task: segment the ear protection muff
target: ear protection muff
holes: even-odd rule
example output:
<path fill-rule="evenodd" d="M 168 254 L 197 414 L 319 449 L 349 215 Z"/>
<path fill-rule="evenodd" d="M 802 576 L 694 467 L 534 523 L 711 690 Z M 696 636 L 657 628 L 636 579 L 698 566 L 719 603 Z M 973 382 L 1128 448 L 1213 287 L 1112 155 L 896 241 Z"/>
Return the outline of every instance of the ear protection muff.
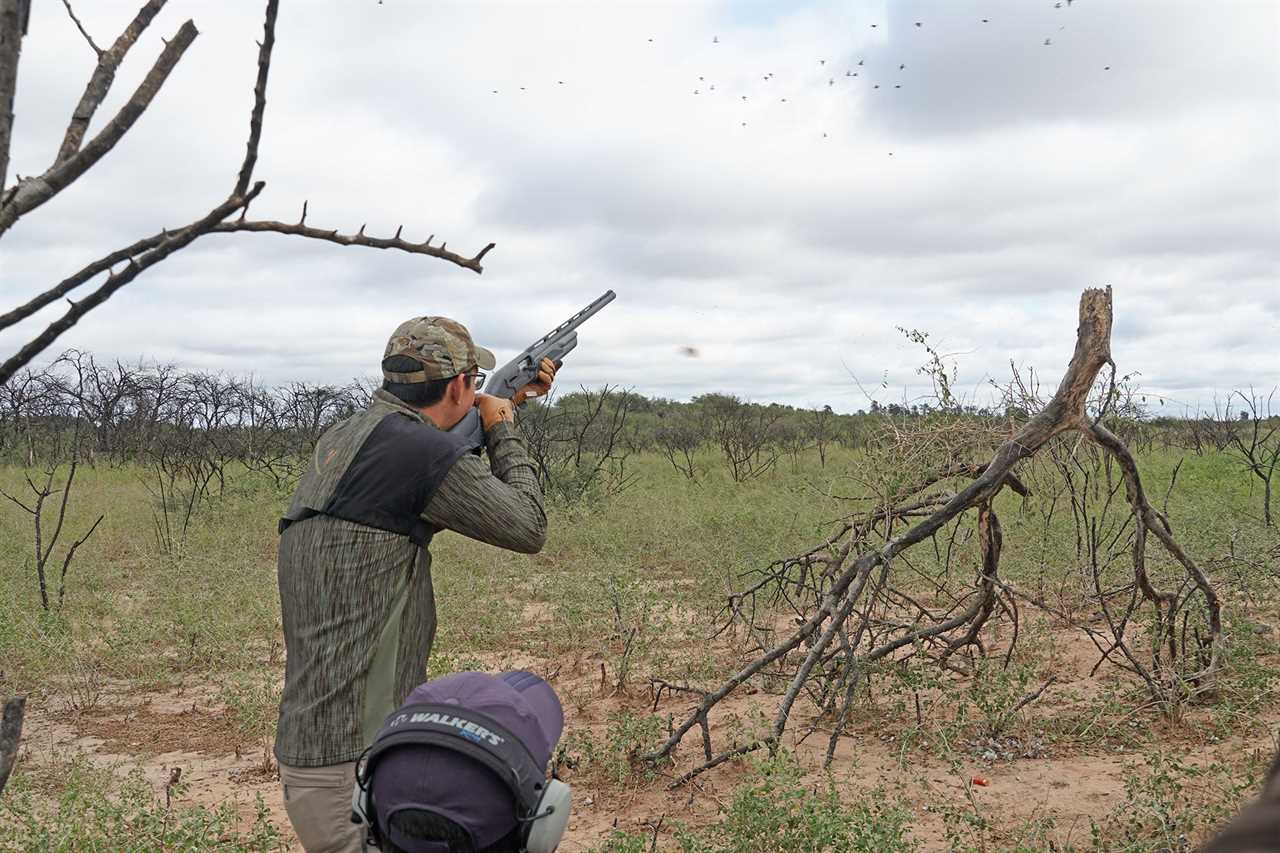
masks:
<path fill-rule="evenodd" d="M 372 781 L 380 758 L 394 748 L 407 745 L 437 746 L 462 754 L 486 766 L 507 784 L 517 804 L 520 849 L 529 853 L 552 853 L 558 845 L 567 826 L 571 802 L 571 786 L 557 779 L 547 780 L 545 771 L 535 760 L 525 744 L 498 721 L 485 714 L 455 705 L 415 704 L 399 709 L 388 718 L 370 746 L 357 762 L 352 800 L 352 823 L 364 823 L 368 829 L 368 843 L 380 848 L 381 834 L 372 797 Z"/>
<path fill-rule="evenodd" d="M 538 811 L 524 825 L 526 829 L 522 836 L 523 848 L 527 853 L 552 853 L 561 841 L 569 820 L 571 801 L 571 789 L 569 785 L 557 779 L 552 779 L 548 783 L 538 804 Z"/>
<path fill-rule="evenodd" d="M 370 796 L 370 787 L 362 771 L 361 766 L 368 753 L 367 749 L 356 762 L 355 783 L 353 787 L 351 809 L 351 822 L 358 825 L 363 823 L 367 828 L 367 840 L 370 845 L 380 849 L 381 841 Z"/>

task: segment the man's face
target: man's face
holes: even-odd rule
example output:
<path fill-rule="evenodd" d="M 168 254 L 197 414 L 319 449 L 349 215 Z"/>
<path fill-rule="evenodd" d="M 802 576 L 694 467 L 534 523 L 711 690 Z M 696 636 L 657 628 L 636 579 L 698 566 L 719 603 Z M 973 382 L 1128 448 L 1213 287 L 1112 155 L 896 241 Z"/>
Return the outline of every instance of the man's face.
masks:
<path fill-rule="evenodd" d="M 473 367 L 467 372 L 460 374 L 458 378 L 462 384 L 463 415 L 466 415 L 466 411 L 474 407 L 477 393 L 475 387 L 475 376 L 477 369 Z"/>
<path fill-rule="evenodd" d="M 474 376 L 475 368 L 454 377 L 446 390 L 444 401 L 448 406 L 443 419 L 446 424 L 445 429 L 450 429 L 459 422 L 475 405 L 476 391 L 474 385 L 474 379 L 468 378 Z"/>

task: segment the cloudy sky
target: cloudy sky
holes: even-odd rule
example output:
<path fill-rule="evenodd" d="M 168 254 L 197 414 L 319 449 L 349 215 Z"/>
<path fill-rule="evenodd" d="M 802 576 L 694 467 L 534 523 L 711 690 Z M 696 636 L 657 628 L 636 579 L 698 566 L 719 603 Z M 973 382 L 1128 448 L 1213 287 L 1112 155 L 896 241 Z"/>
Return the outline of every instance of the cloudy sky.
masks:
<path fill-rule="evenodd" d="M 1016 364 L 1055 382 L 1070 355 L 1080 290 L 1106 284 L 1115 288 L 1114 358 L 1169 410 L 1208 404 L 1234 387 L 1280 384 L 1280 2 L 1235 0 L 957 0 L 870 2 L 491 3 L 412 0 L 285 0 L 279 19 L 258 177 L 268 184 L 250 215 L 293 222 L 309 199 L 308 225 L 388 236 L 401 223 L 408 240 L 432 235 L 467 256 L 495 241 L 482 276 L 431 258 L 262 234 L 210 235 L 142 276 L 57 342 L 111 357 L 158 360 L 282 381 L 338 382 L 374 372 L 388 333 L 405 317 L 432 312 L 459 318 L 503 360 L 610 287 L 619 298 L 585 327 L 562 375 L 564 385 L 613 383 L 680 400 L 705 391 L 847 411 L 920 396 L 922 351 L 895 327 L 919 328 L 958 363 L 962 393 L 979 399 Z M 0 309 L 25 300 L 101 255 L 161 229 L 191 222 L 227 196 L 242 157 L 261 20 L 260 3 L 171 0 L 131 53 L 93 127 L 115 113 L 181 22 L 192 17 L 201 33 L 141 121 L 94 170 L 7 233 L 0 248 Z M 35 0 L 20 69 L 10 177 L 46 169 L 96 59 L 58 1 Z M 141 0 L 81 0 L 73 5 L 94 39 L 109 44 L 132 17 Z M 0 334 L 5 357 L 56 316 L 59 309 Z"/>

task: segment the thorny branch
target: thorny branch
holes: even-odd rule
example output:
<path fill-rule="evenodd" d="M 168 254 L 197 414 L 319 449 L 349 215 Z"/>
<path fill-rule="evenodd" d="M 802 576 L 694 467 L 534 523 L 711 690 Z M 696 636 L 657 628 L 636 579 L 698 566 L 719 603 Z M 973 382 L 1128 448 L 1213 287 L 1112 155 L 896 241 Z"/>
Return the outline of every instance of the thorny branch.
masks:
<path fill-rule="evenodd" d="M 209 233 L 268 232 L 299 236 L 326 241 L 346 246 L 360 246 L 383 249 L 394 249 L 411 254 L 420 254 L 445 260 L 478 273 L 483 272 L 481 262 L 486 254 L 496 246 L 490 242 L 475 255 L 469 258 L 448 250 L 445 243 L 430 245 L 431 237 L 420 243 L 405 241 L 398 237 L 380 238 L 365 235 L 363 225 L 358 233 L 350 235 L 341 234 L 335 229 L 329 230 L 310 227 L 299 223 L 290 224 L 274 221 L 232 220 L 219 223 Z"/>

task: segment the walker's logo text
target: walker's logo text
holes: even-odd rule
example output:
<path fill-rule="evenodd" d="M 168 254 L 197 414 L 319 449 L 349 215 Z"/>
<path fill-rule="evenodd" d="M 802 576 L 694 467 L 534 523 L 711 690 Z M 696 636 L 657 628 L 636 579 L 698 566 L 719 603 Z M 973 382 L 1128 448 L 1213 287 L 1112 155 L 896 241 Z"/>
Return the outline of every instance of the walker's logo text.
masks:
<path fill-rule="evenodd" d="M 388 724 L 388 728 L 395 728 L 406 723 L 416 724 L 420 723 L 429 724 L 456 729 L 458 734 L 476 743 L 486 742 L 494 746 L 504 743 L 504 738 L 482 726 L 465 718 L 445 713 L 433 712 L 418 712 L 411 714 L 400 714 Z"/>

